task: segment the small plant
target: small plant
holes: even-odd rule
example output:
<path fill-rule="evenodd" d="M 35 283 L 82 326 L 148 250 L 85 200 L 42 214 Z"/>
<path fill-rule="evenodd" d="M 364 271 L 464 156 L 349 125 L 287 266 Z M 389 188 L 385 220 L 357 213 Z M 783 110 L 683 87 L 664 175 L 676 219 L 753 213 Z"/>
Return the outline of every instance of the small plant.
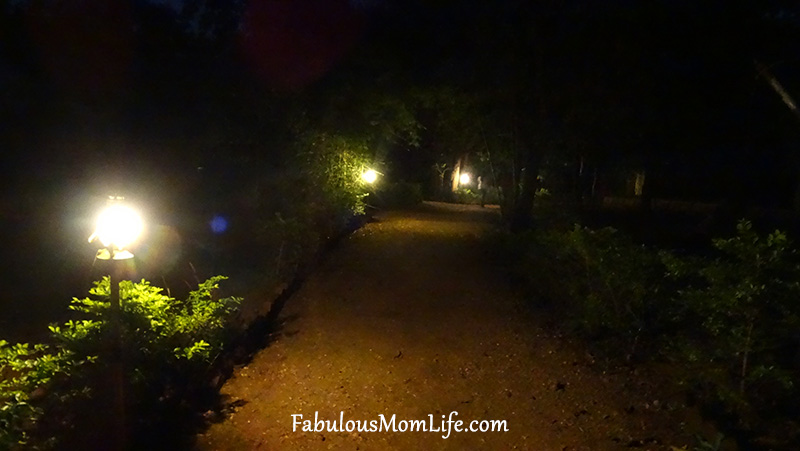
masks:
<path fill-rule="evenodd" d="M 474 191 L 469 188 L 458 188 L 453 194 L 456 203 L 467 204 L 480 204 L 481 197 L 480 194 Z"/>
<path fill-rule="evenodd" d="M 45 412 L 40 402 L 49 385 L 54 379 L 69 376 L 75 367 L 84 362 L 75 359 L 72 352 L 62 349 L 56 349 L 43 344 L 12 344 L 0 339 L 0 449 L 12 449 L 32 445 L 30 435 Z M 88 358 L 84 361 L 92 361 L 94 358 Z"/>
<path fill-rule="evenodd" d="M 612 228 L 593 230 L 576 225 L 572 230 L 562 232 L 555 230 L 535 232 L 524 254 L 523 278 L 532 279 L 532 286 L 541 287 L 538 291 L 546 293 L 550 304 L 568 312 L 565 316 L 572 329 L 590 337 L 623 340 L 627 350 L 626 356 L 631 357 L 637 353 L 645 335 L 650 338 L 659 334 L 667 310 L 656 308 L 660 301 L 660 282 L 663 271 L 657 254 L 650 249 L 633 244 Z"/>
<path fill-rule="evenodd" d="M 307 188 L 319 196 L 315 201 L 319 209 L 324 209 L 334 217 L 342 217 L 344 221 L 351 215 L 363 214 L 365 205 L 363 199 L 368 194 L 361 177 L 362 170 L 369 165 L 370 146 L 367 139 L 349 137 L 341 134 L 308 132 L 299 143 L 299 161 L 308 180 L 305 181 Z"/>
<path fill-rule="evenodd" d="M 800 267 L 795 251 L 784 233 L 777 231 L 761 237 L 754 231 L 750 222 L 742 221 L 737 225 L 737 236 L 727 239 L 716 239 L 712 242 L 721 255 L 714 260 L 667 260 L 671 278 L 680 279 L 683 286 L 677 298 L 687 323 L 696 325 L 694 336 L 684 336 L 683 355 L 697 370 L 691 380 L 703 400 L 717 405 L 726 414 L 736 417 L 740 427 L 746 430 L 758 429 L 766 425 L 771 416 L 793 408 L 789 405 L 798 399 L 797 381 L 800 377 L 794 359 L 800 347 L 797 331 L 800 327 Z"/>
<path fill-rule="evenodd" d="M 224 276 L 215 276 L 200 284 L 197 290 L 192 291 L 186 300 L 178 301 L 164 294 L 162 288 L 153 286 L 144 279 L 140 282 L 122 281 L 120 285 L 120 295 L 122 307 L 122 351 L 126 361 L 132 366 L 132 378 L 134 382 L 154 383 L 153 374 L 160 374 L 159 383 L 166 382 L 164 375 L 183 380 L 193 371 L 199 370 L 208 365 L 221 351 L 231 332 L 230 326 L 232 318 L 242 299 L 233 297 L 218 298 L 216 293 Z M 63 346 L 78 355 L 104 355 L 108 350 L 106 343 L 108 325 L 104 318 L 108 312 L 109 280 L 106 276 L 90 290 L 91 298 L 73 299 L 70 308 L 89 315 L 95 318 L 68 322 L 63 327 L 51 326 L 50 330 Z"/>
<path fill-rule="evenodd" d="M 231 320 L 242 299 L 234 297 L 220 298 L 217 293 L 222 276 L 215 276 L 202 283 L 182 302 L 163 294 L 161 289 L 144 280 L 140 282 L 122 281 L 119 286 L 122 304 L 121 327 L 121 351 L 130 382 L 134 390 L 131 397 L 141 405 L 179 395 L 191 384 L 203 383 L 205 372 L 229 340 L 233 332 Z M 70 308 L 92 317 L 88 319 L 70 320 L 61 326 L 51 325 L 50 330 L 55 340 L 53 345 L 10 344 L 0 339 L 0 449 L 14 449 L 22 447 L 46 447 L 55 443 L 55 438 L 46 436 L 48 432 L 34 438 L 37 427 L 55 406 L 67 403 L 77 393 L 87 394 L 92 390 L 86 385 L 103 378 L 99 376 L 111 359 L 111 328 L 108 320 L 110 283 L 107 277 L 95 283 L 88 298 L 72 300 Z"/>
<path fill-rule="evenodd" d="M 681 366 L 677 376 L 691 395 L 717 420 L 724 431 L 738 440 L 741 449 L 750 449 L 755 442 L 766 443 L 765 449 L 796 449 L 800 442 L 800 423 L 797 419 L 796 407 L 800 402 L 798 359 L 800 347 L 800 258 L 785 234 L 779 231 L 762 236 L 755 232 L 750 222 L 740 221 L 735 237 L 713 240 L 717 258 L 683 256 L 667 251 L 658 252 L 632 243 L 612 229 L 593 230 L 577 226 L 570 231 L 546 230 L 510 237 L 509 253 L 516 262 L 520 277 L 529 284 L 533 293 L 553 307 L 573 330 L 606 344 L 606 349 L 616 352 L 619 343 L 625 344 L 626 356 L 634 355 L 665 358 Z M 699 449 L 718 449 L 718 441 L 700 443 Z"/>

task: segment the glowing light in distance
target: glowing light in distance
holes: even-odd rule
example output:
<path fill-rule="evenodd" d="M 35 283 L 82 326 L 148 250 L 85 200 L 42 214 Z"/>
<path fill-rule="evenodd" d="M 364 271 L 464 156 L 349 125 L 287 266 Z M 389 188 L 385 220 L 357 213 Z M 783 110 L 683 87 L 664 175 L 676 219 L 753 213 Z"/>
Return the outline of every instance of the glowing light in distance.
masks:
<path fill-rule="evenodd" d="M 93 242 L 96 237 L 106 247 L 112 246 L 120 250 L 124 249 L 135 241 L 139 236 L 143 229 L 143 223 L 139 214 L 134 210 L 129 207 L 118 204 L 110 206 L 100 214 L 98 218 L 95 232 L 89 237 L 89 242 Z"/>
<path fill-rule="evenodd" d="M 470 184 L 471 180 L 471 178 L 470 174 L 466 173 L 462 173 L 460 176 L 459 181 L 461 185 L 465 185 Z"/>
<path fill-rule="evenodd" d="M 377 179 L 378 175 L 376 171 L 370 169 L 362 173 L 361 177 L 365 182 L 370 184 L 374 183 Z"/>

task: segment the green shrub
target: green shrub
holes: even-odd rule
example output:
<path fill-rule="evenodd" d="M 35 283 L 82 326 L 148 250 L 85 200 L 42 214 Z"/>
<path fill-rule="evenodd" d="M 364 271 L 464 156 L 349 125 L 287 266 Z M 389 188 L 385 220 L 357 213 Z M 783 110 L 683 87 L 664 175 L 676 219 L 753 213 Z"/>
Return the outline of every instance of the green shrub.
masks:
<path fill-rule="evenodd" d="M 712 244 L 721 254 L 717 259 L 685 259 L 667 258 L 670 278 L 680 281 L 681 289 L 676 299 L 682 310 L 685 323 L 692 328 L 680 337 L 681 354 L 693 368 L 690 379 L 704 402 L 716 404 L 724 413 L 736 417 L 739 428 L 750 431 L 771 429 L 774 425 L 793 432 L 795 440 L 799 438 L 800 422 L 787 427 L 779 418 L 792 410 L 799 399 L 797 385 L 800 380 L 800 371 L 796 361 L 800 344 L 800 267 L 796 254 L 784 233 L 777 231 L 762 237 L 753 231 L 751 223 L 742 220 L 737 227 L 737 235 L 729 239 L 715 239 Z"/>
<path fill-rule="evenodd" d="M 482 190 L 466 188 L 460 188 L 453 193 L 453 198 L 454 202 L 458 203 L 475 205 L 488 204 L 502 204 L 502 196 L 500 188 L 491 186 Z"/>
<path fill-rule="evenodd" d="M 367 188 L 361 178 L 362 171 L 370 164 L 370 146 L 368 140 L 349 137 L 339 134 L 309 132 L 298 141 L 298 161 L 305 177 L 302 188 L 306 191 L 307 200 L 326 217 L 341 217 L 341 221 L 346 221 L 350 216 L 363 214 L 364 210 L 363 198 L 367 195 Z"/>
<path fill-rule="evenodd" d="M 481 198 L 480 194 L 476 190 L 472 190 L 468 188 L 458 188 L 453 194 L 453 198 L 455 203 L 466 204 L 480 204 Z"/>
<path fill-rule="evenodd" d="M 517 273 L 539 299 L 544 300 L 571 329 L 608 345 L 605 349 L 614 354 L 622 343 L 628 357 L 634 355 L 666 359 L 675 363 L 675 379 L 684 382 L 692 395 L 718 419 L 728 435 L 739 437 L 740 444 L 748 449 L 758 443 L 773 449 L 796 449 L 800 442 L 800 423 L 796 415 L 796 407 L 800 402 L 800 369 L 797 364 L 800 346 L 800 261 L 785 234 L 779 231 L 763 236 L 757 234 L 749 222 L 741 221 L 735 238 L 713 240 L 718 257 L 682 256 L 672 252 L 658 252 L 634 244 L 612 229 L 591 230 L 577 226 L 570 231 L 540 230 L 508 238 L 508 252 L 516 263 Z"/>
<path fill-rule="evenodd" d="M 527 237 L 529 244 L 522 247 L 522 275 L 542 296 L 562 313 L 571 329 L 592 338 L 607 338 L 624 341 L 629 357 L 640 351 L 638 347 L 642 339 L 657 335 L 663 327 L 667 312 L 660 308 L 660 277 L 663 271 L 657 254 L 648 248 L 634 244 L 611 228 L 593 230 L 576 225 L 571 231 L 563 232 L 553 230 L 534 232 Z"/>
<path fill-rule="evenodd" d="M 145 405 L 170 396 L 178 396 L 190 385 L 205 382 L 205 372 L 234 332 L 231 321 L 242 299 L 234 297 L 219 298 L 216 293 L 224 276 L 215 276 L 202 283 L 182 302 L 162 294 L 162 289 L 143 280 L 137 283 L 125 280 L 120 283 L 121 312 L 120 329 L 121 354 L 132 391 L 129 397 L 139 405 Z M 50 345 L 9 344 L 0 339 L 0 450 L 22 447 L 46 447 L 56 440 L 44 434 L 36 440 L 32 438 L 37 426 L 52 409 L 66 403 L 78 393 L 87 394 L 95 387 L 80 386 L 102 379 L 108 365 L 116 356 L 111 354 L 117 351 L 111 344 L 115 342 L 108 318 L 109 310 L 109 277 L 95 283 L 88 298 L 72 300 L 70 308 L 92 317 L 87 319 L 71 320 L 61 326 L 51 325 L 50 330 L 56 343 Z"/>
<path fill-rule="evenodd" d="M 202 283 L 182 302 L 163 294 L 163 288 L 152 286 L 148 281 L 134 282 L 124 280 L 120 282 L 122 354 L 131 372 L 131 380 L 135 383 L 163 386 L 185 380 L 192 372 L 204 369 L 220 352 L 232 333 L 231 320 L 242 299 L 233 297 L 219 298 L 215 294 L 225 276 L 215 276 Z M 105 318 L 109 310 L 109 278 L 105 277 L 90 290 L 91 298 L 73 299 L 70 308 L 89 315 L 94 318 L 77 321 L 69 321 L 63 327 L 50 326 L 51 332 L 62 346 L 79 356 L 99 355 L 106 358 L 109 350 L 107 344 L 110 327 Z"/>
<path fill-rule="evenodd" d="M 84 361 L 78 361 L 71 352 L 63 349 L 56 349 L 43 344 L 12 344 L 0 339 L 0 449 L 12 449 L 22 447 L 33 447 L 30 434 L 45 413 L 40 401 L 40 395 L 54 379 L 67 377 L 80 364 L 94 359 L 88 358 Z"/>

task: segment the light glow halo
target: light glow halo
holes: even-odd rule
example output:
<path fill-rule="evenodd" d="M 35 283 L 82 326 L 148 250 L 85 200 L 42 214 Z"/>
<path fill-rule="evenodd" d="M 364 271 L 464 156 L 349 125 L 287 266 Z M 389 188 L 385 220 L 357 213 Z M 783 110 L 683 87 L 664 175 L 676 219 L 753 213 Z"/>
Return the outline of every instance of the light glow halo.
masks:
<path fill-rule="evenodd" d="M 122 250 L 134 242 L 139 236 L 143 229 L 143 222 L 140 215 L 133 209 L 127 206 L 119 204 L 114 204 L 102 211 L 98 217 L 95 231 L 89 239 L 91 243 L 95 238 L 100 240 L 104 247 L 111 247 Z"/>
<path fill-rule="evenodd" d="M 374 183 L 377 179 L 378 175 L 376 171 L 371 169 L 369 169 L 362 173 L 361 177 L 366 183 L 370 184 Z"/>

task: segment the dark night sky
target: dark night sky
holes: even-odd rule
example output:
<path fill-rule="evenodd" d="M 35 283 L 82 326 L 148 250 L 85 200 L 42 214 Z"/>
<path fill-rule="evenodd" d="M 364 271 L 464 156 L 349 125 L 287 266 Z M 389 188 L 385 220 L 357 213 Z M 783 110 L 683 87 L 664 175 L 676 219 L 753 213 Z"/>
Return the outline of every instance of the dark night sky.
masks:
<path fill-rule="evenodd" d="M 19 231 L 25 242 L 55 249 L 80 241 L 96 203 L 113 191 L 146 201 L 161 222 L 179 224 L 227 209 L 246 209 L 255 187 L 249 181 L 295 176 L 286 162 L 302 120 L 329 120 L 339 130 L 359 120 L 350 110 L 383 93 L 402 95 L 412 89 L 451 86 L 455 91 L 480 94 L 497 120 L 494 136 L 508 133 L 505 112 L 524 103 L 525 128 L 575 135 L 602 170 L 631 170 L 648 156 L 659 160 L 664 195 L 717 200 L 736 188 L 763 205 L 787 207 L 797 179 L 798 122 L 752 66 L 755 57 L 768 64 L 790 93 L 800 96 L 800 41 L 797 10 L 764 3 L 761 16 L 747 13 L 750 6 L 720 2 L 669 1 L 557 2 L 492 1 L 464 0 L 413 1 L 321 0 L 229 2 L 208 0 L 211 12 L 167 2 L 54 1 L 55 10 L 0 8 L 0 188 L 1 226 Z M 426 122 L 420 148 L 399 144 L 382 146 L 399 179 L 424 180 L 437 153 L 434 126 Z M 537 92 L 537 48 L 540 44 L 546 61 L 542 92 Z M 549 103 L 547 114 L 539 116 L 536 100 L 540 94 Z M 62 253 L 65 268 L 73 260 Z M 555 155 L 569 162 L 573 155 Z M 271 201 L 285 201 L 283 193 Z M 530 26 L 542 22 L 542 31 Z"/>
<path fill-rule="evenodd" d="M 135 156 L 144 170 L 181 160 L 188 152 L 176 150 L 172 160 L 164 149 L 181 140 L 202 147 L 208 143 L 216 102 L 253 97 L 235 90 L 256 79 L 264 92 L 311 92 L 319 83 L 352 69 L 352 59 L 370 55 L 365 64 L 377 78 L 384 71 L 403 83 L 453 83 L 465 86 L 503 86 L 516 72 L 535 66 L 532 55 L 536 42 L 525 38 L 524 20 L 546 17 L 545 44 L 556 50 L 546 56 L 553 91 L 562 98 L 577 97 L 593 110 L 627 109 L 650 140 L 634 139 L 630 129 L 591 130 L 598 145 L 619 146 L 683 147 L 672 159 L 710 169 L 729 159 L 746 172 L 773 165 L 774 158 L 732 157 L 742 149 L 763 146 L 765 154 L 781 153 L 791 135 L 784 132 L 794 119 L 765 82 L 756 78 L 751 59 L 761 56 L 790 92 L 799 93 L 797 51 L 798 13 L 775 2 L 762 3 L 761 17 L 748 16 L 746 7 L 732 7 L 726 2 L 654 2 L 646 8 L 636 1 L 588 2 L 529 3 L 512 0 L 493 2 L 443 0 L 402 2 L 355 0 L 253 1 L 236 10 L 229 6 L 238 2 L 209 2 L 214 14 L 178 0 L 150 1 L 163 7 L 161 12 L 140 8 L 149 2 L 113 3 L 86 0 L 61 9 L 59 14 L 30 14 L 3 35 L 5 55 L 0 77 L 15 95 L 9 98 L 4 141 L 7 145 L 4 168 L 11 179 L 20 178 L 18 169 L 39 171 L 49 179 L 48 167 L 58 176 L 77 167 L 113 156 Z M 221 35 L 231 29 L 233 38 L 214 45 L 176 42 L 176 30 L 195 31 L 200 27 Z M 775 31 L 766 38 L 749 34 L 753 22 Z M 552 123 L 567 122 L 566 113 L 551 112 Z M 92 174 L 106 171 L 109 164 L 90 164 Z M 226 113 L 226 120 L 242 123 L 239 116 Z M 681 142 L 684 136 L 695 136 L 693 143 Z"/>

